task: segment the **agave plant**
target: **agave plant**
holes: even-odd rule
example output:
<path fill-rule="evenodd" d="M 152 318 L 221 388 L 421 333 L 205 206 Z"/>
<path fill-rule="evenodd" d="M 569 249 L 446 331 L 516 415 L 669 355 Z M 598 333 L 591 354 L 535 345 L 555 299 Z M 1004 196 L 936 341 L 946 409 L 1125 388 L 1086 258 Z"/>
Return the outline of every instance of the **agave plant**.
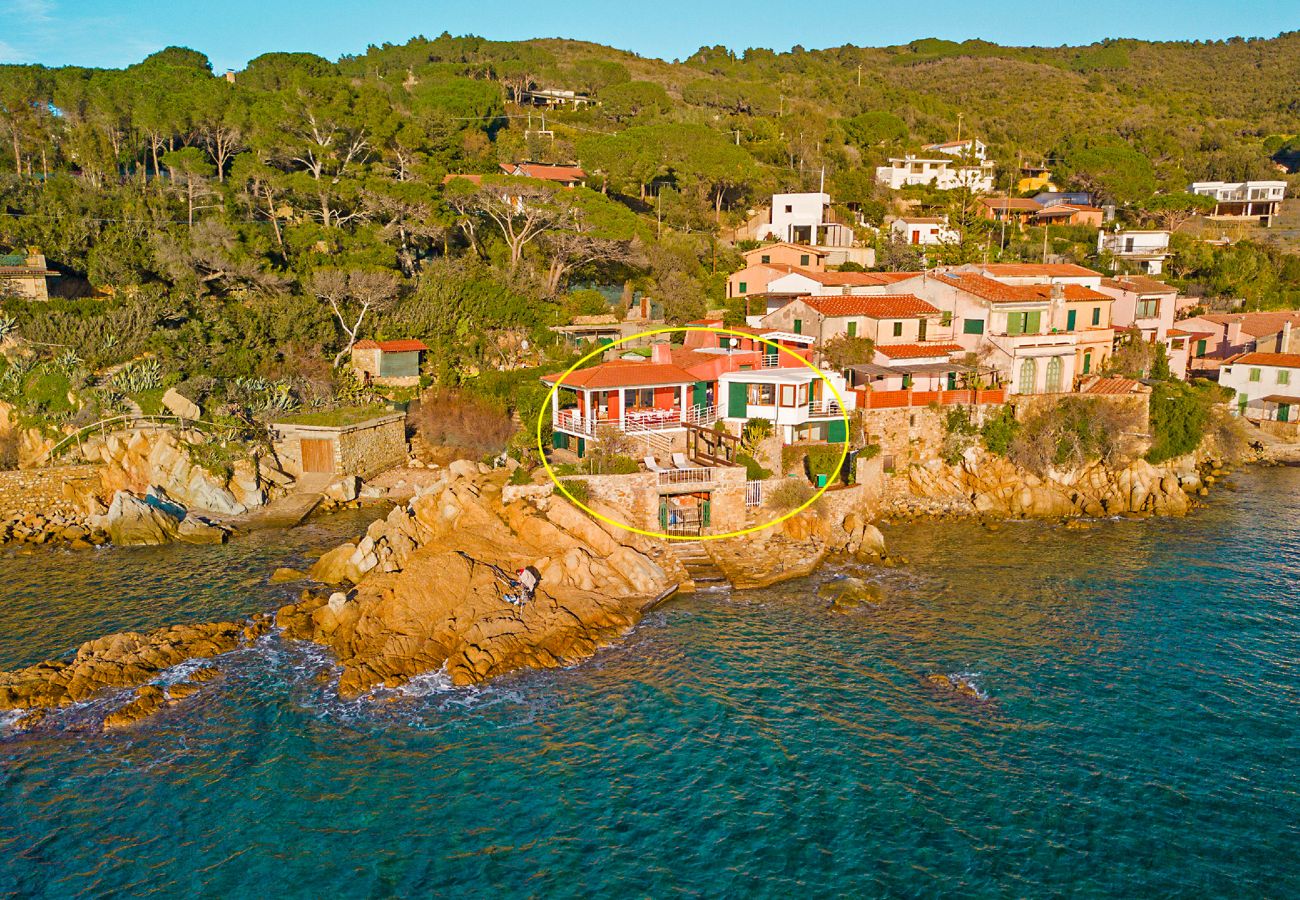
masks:
<path fill-rule="evenodd" d="M 162 371 L 161 366 L 157 360 L 148 359 L 135 362 L 121 369 L 111 377 L 110 383 L 113 388 L 122 393 L 126 394 L 155 389 L 161 386 L 162 378 Z"/>
<path fill-rule="evenodd" d="M 15 335 L 17 331 L 17 322 L 12 316 L 0 314 L 0 341 L 6 340 L 10 337 Z"/>
<path fill-rule="evenodd" d="M 57 357 L 54 362 L 54 366 L 65 375 L 70 377 L 75 371 L 83 365 L 83 361 L 73 350 L 66 350 Z"/>

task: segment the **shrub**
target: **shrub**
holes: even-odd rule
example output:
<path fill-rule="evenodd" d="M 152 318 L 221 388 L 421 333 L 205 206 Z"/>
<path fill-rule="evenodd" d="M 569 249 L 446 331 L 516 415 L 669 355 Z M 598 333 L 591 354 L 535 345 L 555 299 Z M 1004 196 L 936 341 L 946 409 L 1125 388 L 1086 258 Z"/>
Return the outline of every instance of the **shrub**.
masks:
<path fill-rule="evenodd" d="M 771 471 L 764 468 L 749 454 L 741 452 L 736 454 L 735 461 L 745 467 L 747 480 L 754 481 L 764 480 L 772 476 Z"/>
<path fill-rule="evenodd" d="M 955 406 L 948 411 L 945 421 L 945 437 L 940 449 L 940 454 L 944 461 L 950 465 L 956 465 L 961 461 L 967 449 L 975 445 L 977 441 L 978 430 L 971 421 L 969 409 L 963 406 Z"/>
<path fill-rule="evenodd" d="M 433 447 L 448 447 L 468 452 L 474 459 L 487 454 L 498 455 L 504 450 L 514 428 L 511 418 L 501 407 L 491 401 L 459 389 L 445 389 L 424 395 L 414 418 L 416 431 L 425 442 Z"/>
<path fill-rule="evenodd" d="M 1006 456 L 1020 426 L 1015 417 L 1013 408 L 1009 404 L 1002 407 L 997 413 L 986 420 L 980 431 L 981 437 L 987 450 L 998 455 Z"/>
<path fill-rule="evenodd" d="M 1154 386 L 1150 399 L 1150 430 L 1153 440 L 1146 457 L 1151 463 L 1158 463 L 1194 451 L 1205 437 L 1210 426 L 1214 404 L 1224 398 L 1224 391 L 1215 384 L 1202 380 L 1191 384 L 1175 381 L 1160 382 Z"/>
<path fill-rule="evenodd" d="M 1132 407 L 1098 399 L 1067 397 L 1036 412 L 1025 421 L 1012 440 L 1008 453 L 1009 459 L 1028 470 L 1042 476 L 1051 468 L 1076 469 L 1098 459 L 1111 466 L 1125 462 L 1134 445 L 1134 433 L 1140 425 L 1136 412 Z"/>
<path fill-rule="evenodd" d="M 590 501 L 590 494 L 589 487 L 586 481 L 574 479 L 564 481 L 563 487 L 574 500 L 585 505 L 589 505 Z"/>
<path fill-rule="evenodd" d="M 772 435 L 774 426 L 770 420 L 761 418 L 750 418 L 743 424 L 741 436 L 742 445 L 751 450 L 755 449 L 757 445 Z"/>
<path fill-rule="evenodd" d="M 767 494 L 765 503 L 770 508 L 779 512 L 783 512 L 798 508 L 808 501 L 815 493 L 814 489 L 805 480 L 798 478 L 789 478 L 784 480 Z"/>
<path fill-rule="evenodd" d="M 522 465 L 513 470 L 508 480 L 508 484 L 513 485 L 525 485 L 531 483 L 531 475 L 529 471 L 526 467 Z"/>

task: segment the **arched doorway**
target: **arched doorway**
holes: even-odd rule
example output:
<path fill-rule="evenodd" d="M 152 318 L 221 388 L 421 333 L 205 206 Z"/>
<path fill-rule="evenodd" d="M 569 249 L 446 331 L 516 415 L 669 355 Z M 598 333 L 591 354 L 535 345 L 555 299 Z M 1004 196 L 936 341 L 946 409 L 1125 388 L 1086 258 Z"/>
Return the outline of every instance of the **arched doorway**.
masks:
<path fill-rule="evenodd" d="M 1060 357 L 1054 357 L 1049 360 L 1046 368 L 1045 387 L 1045 393 L 1057 393 L 1061 391 L 1062 387 L 1062 373 L 1063 367 Z"/>
<path fill-rule="evenodd" d="M 1018 393 L 1023 394 L 1031 394 L 1035 393 L 1036 376 L 1036 362 L 1033 358 L 1028 358 L 1023 361 L 1020 371 L 1020 376 L 1018 389 Z"/>

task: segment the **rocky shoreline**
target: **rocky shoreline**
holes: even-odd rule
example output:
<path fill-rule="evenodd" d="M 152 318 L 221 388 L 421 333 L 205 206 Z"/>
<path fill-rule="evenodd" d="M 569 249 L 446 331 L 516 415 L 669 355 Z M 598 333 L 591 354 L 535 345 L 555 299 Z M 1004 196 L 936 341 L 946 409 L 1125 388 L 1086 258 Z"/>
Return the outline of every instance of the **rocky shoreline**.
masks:
<path fill-rule="evenodd" d="M 509 485 L 507 471 L 461 460 L 418 488 L 412 499 L 371 524 L 364 536 L 323 553 L 308 574 L 277 569 L 273 583 L 304 579 L 327 587 L 303 589 L 298 601 L 240 621 L 171 626 L 148 634 L 124 633 L 85 642 L 69 660 L 45 662 L 0 675 L 0 712 L 19 710 L 18 729 L 38 726 L 49 712 L 117 691 L 124 692 L 102 723 L 105 730 L 128 725 L 197 693 L 220 669 L 208 664 L 167 685 L 160 675 L 183 662 L 212 659 L 275 631 L 286 640 L 310 641 L 330 651 L 339 666 L 338 691 L 345 698 L 358 698 L 376 687 L 394 688 L 419 675 L 443 672 L 455 686 L 479 683 L 520 669 L 570 666 L 621 640 L 655 602 L 679 587 L 690 588 L 690 576 L 666 541 L 642 537 L 588 517 L 545 485 Z M 911 497 L 882 497 L 878 512 L 886 519 L 923 517 L 1075 519 L 1091 515 L 1183 515 L 1229 470 L 1221 460 L 1188 457 L 1157 467 L 1142 462 L 1114 472 L 1098 465 L 1060 478 L 1029 480 L 1018 470 L 977 458 L 952 467 L 914 467 L 907 477 Z M 809 575 L 831 557 L 889 563 L 882 536 L 862 510 L 831 493 L 816 508 L 745 538 L 706 542 L 710 558 L 738 590 L 759 587 Z M 518 603 L 508 577 L 524 566 L 535 566 L 542 578 L 532 602 Z M 854 600 L 846 595 L 831 606 L 849 608 Z M 157 515 L 157 506 L 139 501 L 147 515 Z"/>

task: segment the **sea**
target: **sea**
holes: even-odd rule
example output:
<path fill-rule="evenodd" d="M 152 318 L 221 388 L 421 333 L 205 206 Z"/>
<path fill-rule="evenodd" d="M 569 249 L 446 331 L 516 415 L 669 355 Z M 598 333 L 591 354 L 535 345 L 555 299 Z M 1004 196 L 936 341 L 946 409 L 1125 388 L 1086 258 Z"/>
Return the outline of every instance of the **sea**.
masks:
<path fill-rule="evenodd" d="M 1242 469 L 1188 518 L 1098 521 L 1083 529 L 1020 521 L 991 532 L 975 524 L 918 522 L 884 527 L 897 566 L 829 566 L 808 578 L 749 593 L 722 591 L 678 597 L 645 618 L 623 643 L 569 669 L 521 673 L 475 688 L 454 688 L 438 673 L 349 702 L 335 696 L 333 661 L 322 651 L 269 636 L 220 660 L 226 675 L 187 701 L 127 731 L 100 733 L 103 701 L 62 712 L 50 727 L 20 735 L 0 718 L 0 896 L 429 897 L 1295 897 L 1300 884 L 1300 468 Z M 326 517 L 294 532 L 251 535 L 224 546 L 0 554 L 0 668 L 60 656 L 102 633 L 248 614 L 290 602 L 299 586 L 268 583 L 275 566 L 307 566 L 310 555 L 359 532 L 373 512 Z M 871 585 L 869 602 L 845 610 L 825 600 L 850 575 Z"/>

